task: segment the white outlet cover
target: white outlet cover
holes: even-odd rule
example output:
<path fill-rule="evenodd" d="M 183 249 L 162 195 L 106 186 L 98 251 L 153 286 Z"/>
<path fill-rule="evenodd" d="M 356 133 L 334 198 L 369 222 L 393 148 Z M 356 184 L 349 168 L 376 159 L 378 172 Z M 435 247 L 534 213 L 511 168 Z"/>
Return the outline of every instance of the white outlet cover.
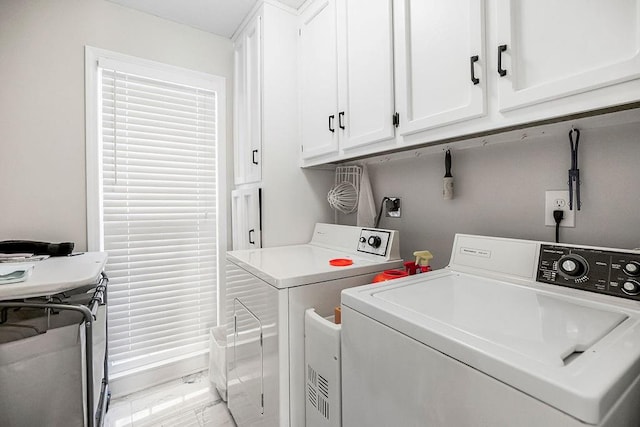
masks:
<path fill-rule="evenodd" d="M 555 221 L 553 217 L 553 211 L 558 209 L 564 212 L 562 221 L 560 224 L 561 227 L 575 227 L 575 205 L 573 210 L 569 210 L 569 190 L 550 190 L 545 192 L 545 226 L 555 226 Z"/>

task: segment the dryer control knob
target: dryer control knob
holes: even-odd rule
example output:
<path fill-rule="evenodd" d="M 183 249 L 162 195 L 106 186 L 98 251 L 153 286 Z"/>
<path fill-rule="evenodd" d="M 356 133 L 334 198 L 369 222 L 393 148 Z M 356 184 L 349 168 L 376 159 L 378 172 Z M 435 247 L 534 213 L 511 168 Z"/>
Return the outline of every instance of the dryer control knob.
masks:
<path fill-rule="evenodd" d="M 569 255 L 566 255 L 560 258 L 558 262 L 559 269 L 559 273 L 563 276 L 568 279 L 576 279 L 586 275 L 588 271 L 588 262 L 582 257 L 578 255 L 573 254 Z"/>
<path fill-rule="evenodd" d="M 375 248 L 379 247 L 381 244 L 381 238 L 378 236 L 370 236 L 367 242 L 369 245 Z"/>
<path fill-rule="evenodd" d="M 627 281 L 623 284 L 622 289 L 626 294 L 634 296 L 640 294 L 640 283 L 634 280 L 630 280 L 628 281 Z"/>
<path fill-rule="evenodd" d="M 631 261 L 624 266 L 623 271 L 628 275 L 633 277 L 638 276 L 640 275 L 640 263 L 636 261 Z"/>

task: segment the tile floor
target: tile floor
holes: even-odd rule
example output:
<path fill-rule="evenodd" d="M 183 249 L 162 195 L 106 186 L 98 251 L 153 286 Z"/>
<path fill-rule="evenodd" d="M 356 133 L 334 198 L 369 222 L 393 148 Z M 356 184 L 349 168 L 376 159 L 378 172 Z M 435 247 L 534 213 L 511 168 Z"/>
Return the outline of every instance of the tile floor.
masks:
<path fill-rule="evenodd" d="M 207 373 L 203 372 L 185 377 L 133 394 L 112 400 L 104 422 L 105 427 L 157 427 L 235 427 L 235 423 L 228 411 L 226 405 L 210 382 Z"/>

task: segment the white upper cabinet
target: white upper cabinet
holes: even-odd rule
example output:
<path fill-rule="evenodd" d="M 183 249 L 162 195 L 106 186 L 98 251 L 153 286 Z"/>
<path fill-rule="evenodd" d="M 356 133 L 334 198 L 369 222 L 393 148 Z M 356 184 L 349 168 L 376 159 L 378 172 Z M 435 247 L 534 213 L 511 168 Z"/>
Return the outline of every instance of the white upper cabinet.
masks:
<path fill-rule="evenodd" d="M 392 0 L 317 0 L 302 14 L 300 29 L 300 75 L 302 158 L 309 159 L 393 139 L 395 132 L 393 124 L 394 104 L 393 71 L 393 37 Z"/>
<path fill-rule="evenodd" d="M 638 78 L 640 74 L 640 0 L 565 0 L 561 1 L 547 0 L 497 0 L 497 45 L 492 47 L 497 50 L 502 46 L 499 57 L 503 71 L 498 77 L 499 109 L 505 111 L 556 99 Z"/>
<path fill-rule="evenodd" d="M 340 149 L 347 149 L 375 143 L 393 138 L 395 133 L 393 122 L 394 108 L 393 65 L 393 41 L 392 0 L 337 0 L 338 32 L 338 69 L 339 77 L 338 128 Z"/>
<path fill-rule="evenodd" d="M 320 0 L 313 4 L 301 17 L 300 38 L 300 108 L 302 147 L 302 158 L 305 159 L 338 152 L 337 119 L 337 66 L 336 43 L 336 5 L 335 0 Z"/>
<path fill-rule="evenodd" d="M 401 0 L 396 2 L 396 70 L 398 109 L 400 121 L 400 134 L 405 135 L 486 115 L 486 90 L 487 86 L 485 69 L 484 0 Z"/>
<path fill-rule="evenodd" d="M 261 16 L 257 15 L 237 39 L 235 43 L 235 77 L 234 98 L 235 102 L 234 117 L 234 179 L 236 185 L 261 181 L 262 131 L 262 60 L 261 56 L 262 42 Z"/>
<path fill-rule="evenodd" d="M 640 101 L 640 0 L 314 0 L 302 14 L 300 47 L 303 166 L 312 166 L 446 141 L 453 142 L 510 128 L 529 126 L 578 114 L 596 114 L 619 108 L 627 108 Z M 388 117 L 398 117 L 396 128 Z"/>

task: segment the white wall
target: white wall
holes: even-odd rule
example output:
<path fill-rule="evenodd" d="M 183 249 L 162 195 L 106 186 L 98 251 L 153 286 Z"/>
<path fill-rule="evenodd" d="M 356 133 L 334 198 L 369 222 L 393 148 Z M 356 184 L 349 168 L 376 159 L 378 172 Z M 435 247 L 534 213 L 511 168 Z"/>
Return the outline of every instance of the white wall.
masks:
<path fill-rule="evenodd" d="M 0 239 L 33 239 L 49 241 L 74 241 L 78 250 L 86 250 L 85 146 L 84 111 L 84 46 L 88 45 L 217 75 L 227 78 L 227 139 L 231 142 L 233 51 L 231 40 L 133 10 L 102 0 L 0 0 L 0 140 Z M 232 151 L 227 149 L 228 183 L 232 182 Z"/>
<path fill-rule="evenodd" d="M 263 72 L 264 76 L 263 99 L 263 180 L 263 247 L 269 247 L 305 243 L 311 239 L 315 222 L 333 222 L 334 218 L 332 211 L 326 199 L 327 193 L 335 181 L 333 170 L 300 169 L 300 143 L 297 80 L 298 74 L 296 53 L 298 40 L 297 33 L 298 18 L 267 3 L 264 7 L 264 33 Z"/>
<path fill-rule="evenodd" d="M 411 260 L 413 251 L 427 249 L 435 255 L 433 265 L 438 268 L 445 266 L 448 262 L 455 232 L 549 241 L 555 240 L 555 229 L 544 225 L 544 190 L 567 190 L 570 155 L 567 126 L 551 135 L 530 139 L 461 150 L 452 150 L 455 185 L 455 199 L 448 201 L 442 199 L 442 180 L 444 173 L 444 152 L 417 158 L 370 163 L 369 168 L 377 207 L 383 196 L 398 196 L 402 198 L 402 219 L 382 218 L 380 227 L 400 230 L 401 256 Z M 576 213 L 576 228 L 561 228 L 560 236 L 561 242 L 590 245 L 629 248 L 640 247 L 640 125 L 636 123 L 619 126 L 583 129 L 579 149 L 579 163 L 582 185 L 582 210 Z M 353 223 L 355 214 L 341 217 L 342 223 Z"/>

